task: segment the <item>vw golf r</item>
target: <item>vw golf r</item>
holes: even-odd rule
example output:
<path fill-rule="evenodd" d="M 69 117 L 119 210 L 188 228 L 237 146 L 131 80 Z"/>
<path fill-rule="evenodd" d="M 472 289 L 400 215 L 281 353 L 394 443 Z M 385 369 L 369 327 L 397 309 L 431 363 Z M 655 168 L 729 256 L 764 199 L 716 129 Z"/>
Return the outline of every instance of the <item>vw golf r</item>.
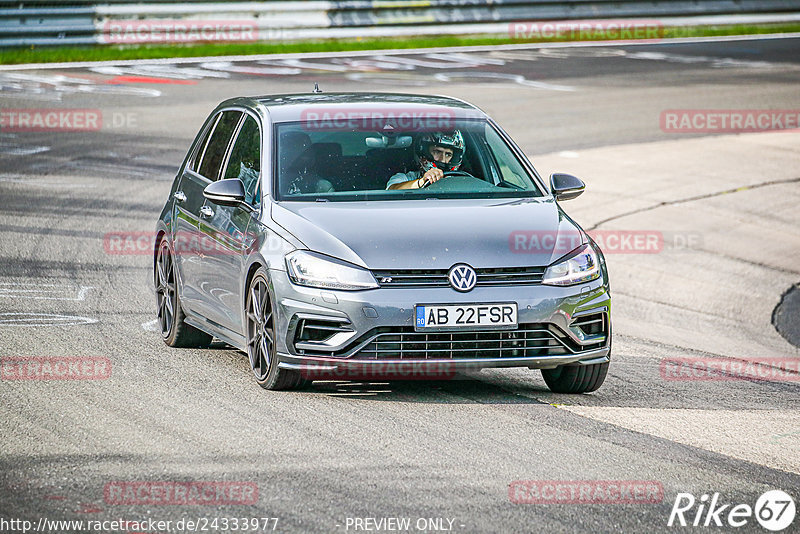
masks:
<path fill-rule="evenodd" d="M 455 98 L 406 94 L 314 93 L 230 99 L 222 103 L 208 116 L 183 161 L 157 223 L 154 268 L 158 320 L 164 341 L 171 347 L 207 347 L 214 337 L 246 352 L 257 383 L 267 389 L 290 389 L 308 382 L 316 372 L 340 373 L 387 369 L 386 365 L 409 365 L 421 370 L 446 367 L 455 371 L 516 367 L 539 369 L 551 391 L 578 394 L 598 389 L 606 377 L 611 355 L 611 304 L 605 259 L 599 248 L 559 204 L 584 192 L 584 182 L 569 174 L 553 174 L 546 182 L 506 132 L 479 108 Z M 546 236 L 522 251 L 515 249 L 513 236 L 521 231 Z"/>

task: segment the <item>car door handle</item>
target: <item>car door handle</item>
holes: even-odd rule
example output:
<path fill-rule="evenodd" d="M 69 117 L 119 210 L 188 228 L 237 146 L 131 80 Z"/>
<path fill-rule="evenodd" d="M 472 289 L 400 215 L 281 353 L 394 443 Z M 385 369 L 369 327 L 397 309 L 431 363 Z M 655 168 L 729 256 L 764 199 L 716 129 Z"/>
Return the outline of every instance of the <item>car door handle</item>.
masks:
<path fill-rule="evenodd" d="M 182 203 L 182 202 L 186 201 L 186 194 L 181 191 L 177 191 L 173 194 L 173 198 Z"/>
<path fill-rule="evenodd" d="M 208 206 L 205 206 L 201 207 L 200 212 L 201 216 L 206 217 L 211 217 L 214 215 L 214 211 Z"/>

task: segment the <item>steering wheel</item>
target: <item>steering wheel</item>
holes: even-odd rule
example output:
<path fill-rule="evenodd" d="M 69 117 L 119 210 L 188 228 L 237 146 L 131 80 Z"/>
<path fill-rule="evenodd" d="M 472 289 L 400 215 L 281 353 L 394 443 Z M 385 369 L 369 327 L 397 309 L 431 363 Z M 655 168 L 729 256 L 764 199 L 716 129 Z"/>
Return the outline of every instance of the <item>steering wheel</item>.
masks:
<path fill-rule="evenodd" d="M 444 173 L 443 178 L 429 185 L 423 189 L 432 193 L 475 193 L 483 191 L 497 191 L 497 187 L 464 171 L 449 171 Z M 459 179 L 443 179 L 458 175 Z"/>
<path fill-rule="evenodd" d="M 446 178 L 453 176 L 466 176 L 471 178 L 475 177 L 469 173 L 465 171 L 457 170 L 452 171 L 447 171 L 443 172 L 443 176 L 439 181 Z M 422 188 L 426 188 L 438 182 L 427 182 Z"/>

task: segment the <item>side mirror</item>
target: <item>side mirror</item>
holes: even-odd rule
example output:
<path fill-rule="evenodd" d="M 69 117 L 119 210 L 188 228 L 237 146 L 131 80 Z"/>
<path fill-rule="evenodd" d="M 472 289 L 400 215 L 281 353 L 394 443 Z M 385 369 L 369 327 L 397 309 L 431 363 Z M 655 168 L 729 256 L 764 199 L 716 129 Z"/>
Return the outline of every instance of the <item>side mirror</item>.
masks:
<path fill-rule="evenodd" d="M 585 188 L 585 183 L 581 180 L 573 175 L 561 173 L 553 173 L 550 177 L 551 190 L 556 199 L 560 201 L 573 199 L 581 195 Z"/>
<path fill-rule="evenodd" d="M 240 179 L 236 178 L 214 181 L 206 186 L 203 192 L 204 197 L 212 201 L 217 204 L 225 206 L 234 206 L 244 202 L 245 196 L 245 191 L 243 183 Z"/>

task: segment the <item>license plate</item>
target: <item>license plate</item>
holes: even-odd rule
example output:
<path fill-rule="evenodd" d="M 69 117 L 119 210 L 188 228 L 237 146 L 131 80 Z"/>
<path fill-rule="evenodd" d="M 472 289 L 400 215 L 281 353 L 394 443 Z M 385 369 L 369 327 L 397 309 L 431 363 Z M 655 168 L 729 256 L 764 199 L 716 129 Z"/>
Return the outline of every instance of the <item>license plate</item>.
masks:
<path fill-rule="evenodd" d="M 453 330 L 480 327 L 517 327 L 517 303 L 501 303 L 499 304 L 467 304 L 445 305 L 416 305 L 416 313 L 415 328 L 420 329 L 437 329 L 444 328 Z"/>

